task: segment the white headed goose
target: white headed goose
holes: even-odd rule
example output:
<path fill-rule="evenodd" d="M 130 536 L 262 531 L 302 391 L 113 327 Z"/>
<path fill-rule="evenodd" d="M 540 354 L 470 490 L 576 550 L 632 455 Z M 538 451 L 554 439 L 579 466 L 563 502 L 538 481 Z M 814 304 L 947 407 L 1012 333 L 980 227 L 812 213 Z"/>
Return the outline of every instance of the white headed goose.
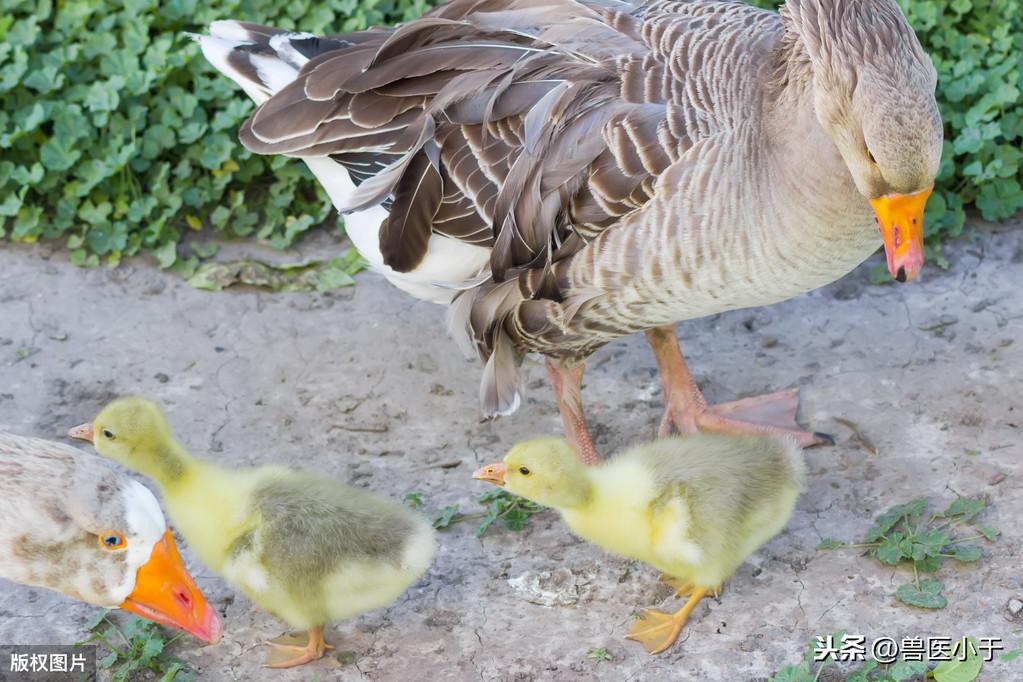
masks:
<path fill-rule="evenodd" d="M 207 602 L 183 564 L 156 498 L 145 486 L 115 471 L 108 462 L 62 444 L 0 432 L 0 577 L 17 583 L 48 588 L 97 606 L 125 609 L 145 618 L 186 631 L 207 642 L 217 642 L 223 629 L 215 610 Z"/>

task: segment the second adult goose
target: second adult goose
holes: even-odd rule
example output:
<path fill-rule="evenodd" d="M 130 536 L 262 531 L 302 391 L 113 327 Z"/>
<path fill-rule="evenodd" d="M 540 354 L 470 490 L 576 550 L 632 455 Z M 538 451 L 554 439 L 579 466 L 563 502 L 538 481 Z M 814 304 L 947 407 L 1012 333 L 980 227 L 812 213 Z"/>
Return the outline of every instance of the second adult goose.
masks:
<path fill-rule="evenodd" d="M 208 61 L 239 84 L 260 105 L 240 130 L 241 141 L 255 153 L 292 155 L 305 160 L 345 218 L 347 231 L 358 249 L 394 284 L 418 297 L 451 305 L 451 329 L 485 361 L 480 397 L 485 416 L 512 413 L 522 400 L 521 360 L 529 351 L 545 355 L 568 437 L 585 461 L 596 461 L 579 398 L 584 362 L 597 348 L 624 335 L 646 330 L 661 370 L 667 405 L 661 432 L 786 430 L 806 446 L 822 439 L 795 426 L 795 390 L 708 408 L 682 357 L 673 325 L 678 321 L 784 300 L 835 281 L 884 244 L 891 274 L 901 282 L 915 278 L 923 262 L 923 211 L 938 169 L 943 131 L 933 94 L 936 74 L 895 0 L 787 0 L 779 14 L 735 2 L 667 0 L 633 4 L 614 0 L 455 0 L 401 27 L 322 38 L 234 21 L 215 22 L 199 42 Z"/>
<path fill-rule="evenodd" d="M 104 608 L 121 608 L 164 625 L 180 628 L 207 642 L 217 642 L 223 633 L 220 619 L 199 590 L 181 560 L 157 500 L 145 486 L 115 471 L 106 461 L 59 443 L 0 432 L 0 577 L 18 583 L 50 589 Z"/>

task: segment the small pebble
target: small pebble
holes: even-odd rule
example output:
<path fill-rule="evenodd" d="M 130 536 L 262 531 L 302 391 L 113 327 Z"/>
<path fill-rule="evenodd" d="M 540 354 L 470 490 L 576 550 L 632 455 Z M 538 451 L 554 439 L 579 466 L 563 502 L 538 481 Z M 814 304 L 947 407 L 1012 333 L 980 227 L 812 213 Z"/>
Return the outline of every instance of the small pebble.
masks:
<path fill-rule="evenodd" d="M 169 376 L 164 373 L 157 373 L 154 377 L 159 383 L 164 384 L 169 382 Z"/>
<path fill-rule="evenodd" d="M 1008 605 L 1008 609 L 1010 613 L 1014 616 L 1018 615 L 1023 609 L 1023 601 L 1014 598 L 1009 601 Z"/>

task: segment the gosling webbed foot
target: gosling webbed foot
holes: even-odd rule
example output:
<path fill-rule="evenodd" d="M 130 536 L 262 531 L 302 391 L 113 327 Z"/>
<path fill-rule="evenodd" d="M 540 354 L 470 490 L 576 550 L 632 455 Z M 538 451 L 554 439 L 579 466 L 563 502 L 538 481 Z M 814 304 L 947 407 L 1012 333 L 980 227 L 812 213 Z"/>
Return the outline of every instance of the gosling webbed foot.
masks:
<path fill-rule="evenodd" d="M 326 650 L 334 648 L 325 642 L 323 636 L 323 626 L 318 626 L 307 633 L 294 634 L 288 633 L 266 643 L 272 648 L 263 667 L 278 669 L 295 667 L 322 658 Z"/>

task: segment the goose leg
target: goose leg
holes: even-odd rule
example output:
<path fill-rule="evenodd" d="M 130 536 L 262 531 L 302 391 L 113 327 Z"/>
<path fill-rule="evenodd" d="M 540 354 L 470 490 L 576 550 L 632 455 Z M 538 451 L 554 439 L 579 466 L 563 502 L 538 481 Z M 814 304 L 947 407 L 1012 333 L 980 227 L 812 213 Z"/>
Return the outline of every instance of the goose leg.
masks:
<path fill-rule="evenodd" d="M 585 368 L 585 364 L 569 367 L 562 367 L 548 357 L 545 364 L 563 422 L 566 439 L 572 444 L 583 463 L 589 466 L 598 464 L 601 459 L 590 437 L 583 412 L 581 396 L 582 380 Z"/>
<path fill-rule="evenodd" d="M 737 434 L 788 434 L 804 447 L 822 444 L 834 444 L 833 438 L 826 434 L 802 430 L 795 421 L 798 404 L 798 389 L 790 389 L 712 406 L 708 405 L 691 374 L 681 352 L 675 327 L 667 326 L 647 330 L 647 338 L 653 350 L 660 372 L 665 396 L 666 410 L 659 429 L 659 437 L 670 435 L 672 428 L 684 435 L 691 435 L 701 431 Z"/>
<path fill-rule="evenodd" d="M 263 667 L 272 668 L 287 668 L 299 666 L 323 657 L 325 650 L 334 648 L 325 643 L 323 632 L 325 627 L 321 625 L 310 629 L 307 637 L 285 635 L 266 643 L 272 648 Z"/>
<path fill-rule="evenodd" d="M 632 626 L 626 638 L 640 642 L 648 653 L 655 654 L 665 651 L 676 641 L 694 608 L 712 590 L 705 588 L 694 588 L 689 594 L 689 598 L 685 605 L 676 613 L 670 614 L 651 609 L 645 610 L 641 616 Z"/>

